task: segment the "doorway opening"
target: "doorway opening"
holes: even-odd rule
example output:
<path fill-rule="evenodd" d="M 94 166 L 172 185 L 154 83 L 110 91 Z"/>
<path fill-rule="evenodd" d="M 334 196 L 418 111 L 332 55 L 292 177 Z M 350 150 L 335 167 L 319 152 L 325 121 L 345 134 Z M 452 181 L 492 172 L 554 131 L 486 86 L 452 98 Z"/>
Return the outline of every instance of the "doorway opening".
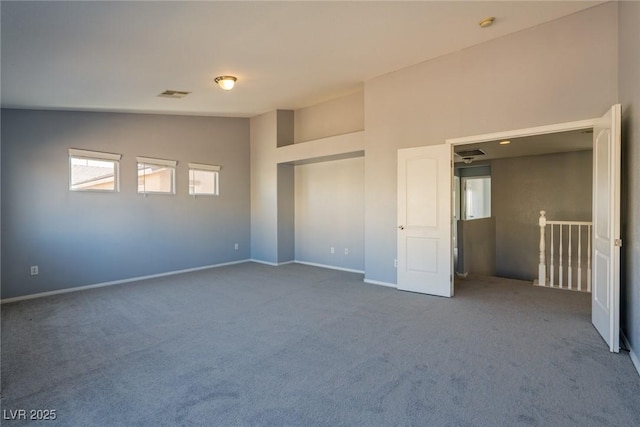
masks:
<path fill-rule="evenodd" d="M 476 275 L 491 276 L 534 282 L 538 277 L 540 231 L 538 227 L 540 211 L 545 210 L 548 220 L 577 223 L 592 221 L 592 157 L 593 137 L 592 128 L 556 133 L 483 142 L 454 147 L 454 220 L 452 225 L 454 236 L 454 265 L 458 276 Z M 561 283 L 566 290 L 570 279 L 573 285 L 570 289 L 586 291 L 587 253 L 586 227 L 581 234 L 576 226 L 563 225 L 564 235 L 560 234 L 558 226 L 551 246 L 551 232 L 547 232 L 545 237 L 547 257 L 544 264 L 564 265 L 564 269 L 553 269 L 556 287 Z M 477 159 L 458 154 L 471 152 L 482 153 Z M 553 259 L 548 252 L 555 246 Z M 579 277 L 581 281 L 580 287 L 575 283 Z"/>
<path fill-rule="evenodd" d="M 456 146 L 469 146 L 496 140 L 507 147 L 511 138 L 532 137 L 557 133 L 593 130 L 592 171 L 592 209 L 593 227 L 589 229 L 589 237 L 593 242 L 592 250 L 593 268 L 589 275 L 592 283 L 591 304 L 592 323 L 608 345 L 611 352 L 619 352 L 620 268 L 620 248 L 622 244 L 620 237 L 620 198 L 621 106 L 617 103 L 600 118 L 533 128 L 447 140 L 452 158 Z M 539 271 L 541 276 L 546 273 L 543 263 L 544 233 L 541 233 Z M 453 295 L 454 284 L 452 280 L 451 286 Z M 541 230 L 544 221 L 540 219 Z M 449 206 L 454 206 L 453 199 Z"/>
<path fill-rule="evenodd" d="M 494 141 L 507 141 L 513 138 L 527 137 L 593 129 L 592 172 L 592 213 L 593 225 L 591 229 L 593 267 L 590 274 L 592 285 L 591 299 L 592 307 L 592 322 L 613 353 L 619 351 L 620 273 L 620 248 L 622 244 L 620 237 L 620 149 L 621 105 L 616 103 L 600 118 L 477 136 L 447 140 L 446 144 L 398 149 L 397 247 L 398 265 L 397 285 L 399 290 L 449 297 L 454 296 L 453 265 L 453 234 L 452 230 L 454 201 L 453 192 L 453 154 L 455 146 Z M 527 195 L 526 188 L 516 188 L 513 193 Z M 541 256 L 540 271 L 544 268 Z M 493 170 L 492 181 L 496 177 Z"/>

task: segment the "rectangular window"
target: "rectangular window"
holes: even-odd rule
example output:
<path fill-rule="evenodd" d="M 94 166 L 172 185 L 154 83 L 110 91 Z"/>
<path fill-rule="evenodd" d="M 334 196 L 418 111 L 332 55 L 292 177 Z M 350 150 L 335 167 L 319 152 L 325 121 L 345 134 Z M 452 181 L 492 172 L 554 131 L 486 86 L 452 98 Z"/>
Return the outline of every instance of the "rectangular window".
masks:
<path fill-rule="evenodd" d="M 189 195 L 219 195 L 219 176 L 220 166 L 195 163 L 189 163 Z"/>
<path fill-rule="evenodd" d="M 115 192 L 119 191 L 119 163 L 121 156 L 120 154 L 107 153 L 76 149 L 69 149 L 69 189 L 72 191 L 92 191 Z"/>
<path fill-rule="evenodd" d="M 491 217 L 491 176 L 486 177 L 466 177 L 461 179 L 462 193 L 462 204 L 463 220 L 469 220 Z"/>
<path fill-rule="evenodd" d="M 138 193 L 143 194 L 175 194 L 175 172 L 177 161 L 142 157 L 137 157 Z"/>

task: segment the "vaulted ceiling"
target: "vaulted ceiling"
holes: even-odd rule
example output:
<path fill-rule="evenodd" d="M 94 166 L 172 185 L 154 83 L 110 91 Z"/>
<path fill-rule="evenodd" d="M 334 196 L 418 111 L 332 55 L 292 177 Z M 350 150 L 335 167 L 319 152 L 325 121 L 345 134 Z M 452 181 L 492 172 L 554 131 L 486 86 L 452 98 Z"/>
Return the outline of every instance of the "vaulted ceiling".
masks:
<path fill-rule="evenodd" d="M 427 60 L 574 13 L 603 2 L 562 1 L 457 1 L 367 2 L 304 1 L 162 2 L 148 1 L 126 2 L 1 2 L 2 107 L 48 109 L 166 113 L 248 117 L 276 109 L 297 109 L 360 90 L 366 80 Z M 237 88 L 228 92 L 220 90 L 213 81 L 217 75 L 237 75 Z M 192 92 L 183 99 L 162 98 L 156 95 L 168 89 Z M 477 23 L 487 16 L 496 16 L 495 25 L 482 29 Z"/>

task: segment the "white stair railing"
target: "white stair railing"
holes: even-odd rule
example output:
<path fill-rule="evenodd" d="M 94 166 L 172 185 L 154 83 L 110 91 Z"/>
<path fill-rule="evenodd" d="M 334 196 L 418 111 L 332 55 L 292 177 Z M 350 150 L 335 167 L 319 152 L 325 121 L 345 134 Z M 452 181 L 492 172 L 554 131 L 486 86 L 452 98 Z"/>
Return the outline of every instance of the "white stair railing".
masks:
<path fill-rule="evenodd" d="M 534 284 L 541 286 L 587 292 L 591 292 L 591 222 L 577 221 L 551 221 L 546 218 L 546 212 L 542 209 L 539 220 L 540 233 L 538 279 Z M 584 268 L 583 259 L 586 255 L 586 268 Z M 547 257 L 547 246 L 549 250 L 549 257 Z M 548 244 L 546 238 L 547 233 L 549 237 Z M 572 256 L 575 254 L 574 246 L 578 256 Z M 565 245 L 567 252 L 563 251 Z M 582 244 L 586 239 L 586 245 Z M 558 268 L 556 273 L 556 262 Z M 548 227 L 549 232 L 545 233 Z"/>

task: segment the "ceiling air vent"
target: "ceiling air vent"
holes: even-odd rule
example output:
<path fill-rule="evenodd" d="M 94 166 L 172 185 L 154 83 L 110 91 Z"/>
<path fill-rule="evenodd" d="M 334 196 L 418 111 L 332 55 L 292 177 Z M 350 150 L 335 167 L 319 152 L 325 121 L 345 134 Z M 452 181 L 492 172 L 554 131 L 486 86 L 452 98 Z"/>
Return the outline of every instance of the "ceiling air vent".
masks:
<path fill-rule="evenodd" d="M 483 156 L 487 154 L 482 150 L 480 149 L 475 149 L 473 150 L 469 150 L 456 152 L 455 154 L 461 157 L 468 157 Z"/>
<path fill-rule="evenodd" d="M 169 90 L 165 90 L 165 91 L 158 95 L 158 97 L 162 97 L 169 98 L 178 99 L 183 98 L 189 94 L 192 93 L 187 91 Z"/>

